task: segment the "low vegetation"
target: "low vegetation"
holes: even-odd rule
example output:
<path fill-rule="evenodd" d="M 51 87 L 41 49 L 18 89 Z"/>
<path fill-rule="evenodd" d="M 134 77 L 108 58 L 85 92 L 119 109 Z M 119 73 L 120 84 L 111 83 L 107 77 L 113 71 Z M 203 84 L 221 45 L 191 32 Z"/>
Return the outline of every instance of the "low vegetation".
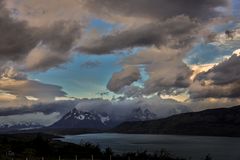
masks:
<path fill-rule="evenodd" d="M 47 160 L 78 160 L 76 159 L 97 160 L 186 160 L 182 158 L 178 158 L 172 155 L 166 151 L 162 150 L 153 154 L 151 154 L 146 151 L 142 152 L 120 154 L 116 154 L 109 148 L 104 149 L 106 150 L 101 150 L 99 146 L 88 143 L 80 144 L 79 145 L 70 143 L 63 142 L 56 140 L 57 136 L 54 136 L 46 134 L 39 133 L 37 134 L 16 134 L 0 135 L 0 159 L 3 160 Z M 209 156 L 205 158 L 209 160 L 212 158 Z"/>

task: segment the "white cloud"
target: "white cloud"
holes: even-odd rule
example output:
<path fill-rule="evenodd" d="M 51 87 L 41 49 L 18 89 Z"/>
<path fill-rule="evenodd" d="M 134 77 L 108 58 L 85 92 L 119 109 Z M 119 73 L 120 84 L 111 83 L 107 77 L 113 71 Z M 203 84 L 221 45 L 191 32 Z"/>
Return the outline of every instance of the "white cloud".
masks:
<path fill-rule="evenodd" d="M 25 96 L 28 100 L 33 101 L 38 101 L 39 99 L 35 97 L 31 96 Z"/>
<path fill-rule="evenodd" d="M 54 112 L 50 114 L 45 114 L 41 112 L 37 112 L 35 113 L 31 113 L 15 115 L 4 116 L 0 116 L 0 123 L 1 125 L 5 124 L 10 125 L 20 124 L 29 123 L 38 124 L 46 126 L 51 124 L 58 120 L 60 117 L 60 113 L 56 112 Z"/>

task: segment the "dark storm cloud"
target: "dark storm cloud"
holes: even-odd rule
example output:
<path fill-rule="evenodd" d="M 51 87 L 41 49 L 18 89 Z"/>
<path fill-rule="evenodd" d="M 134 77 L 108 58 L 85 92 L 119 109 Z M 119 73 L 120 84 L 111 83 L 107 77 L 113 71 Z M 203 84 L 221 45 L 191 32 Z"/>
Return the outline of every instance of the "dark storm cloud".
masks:
<path fill-rule="evenodd" d="M 52 26 L 45 28 L 40 29 L 36 31 L 39 36 L 39 44 L 34 48 L 31 51 L 28 55 L 26 59 L 26 67 L 25 69 L 29 71 L 44 71 L 50 68 L 55 67 L 69 60 L 71 56 L 71 50 L 74 45 L 75 41 L 80 38 L 80 34 L 81 26 L 77 23 L 73 22 L 61 21 L 53 24 Z"/>
<path fill-rule="evenodd" d="M 94 39 L 89 43 L 79 47 L 78 49 L 82 52 L 93 54 L 106 54 L 111 53 L 116 50 L 120 50 L 130 48 L 141 46 L 149 46 L 154 45 L 158 47 L 165 45 L 169 45 L 172 47 L 176 48 L 180 46 L 183 47 L 189 44 L 194 39 L 193 34 L 195 30 L 199 24 L 195 21 L 185 16 L 178 16 L 173 18 L 172 18 L 162 22 L 156 22 L 139 26 L 138 27 L 116 32 Z"/>
<path fill-rule="evenodd" d="M 86 6 L 91 9 L 98 14 L 104 13 L 108 16 L 112 16 L 114 14 L 125 16 L 137 17 L 155 19 L 161 20 L 181 14 L 196 18 L 204 19 L 212 17 L 218 14 L 214 8 L 221 6 L 227 6 L 230 2 L 227 0 L 113 0 L 100 0 L 102 1 L 96 0 L 83 0 Z"/>
<path fill-rule="evenodd" d="M 0 1 L 0 51 L 0 61 L 2 62 L 10 60 L 16 61 L 15 60 L 23 59 L 29 51 L 33 48 L 34 48 L 38 41 L 38 38 L 33 34 L 34 30 L 27 27 L 27 24 L 24 22 L 20 22 L 15 20 L 11 18 L 8 11 L 4 7 L 3 1 L 1 0 Z"/>
<path fill-rule="evenodd" d="M 13 61 L 17 63 L 22 63 L 29 55 L 32 61 L 39 63 L 31 64 L 27 59 L 25 70 L 46 70 L 52 67 L 54 67 L 68 60 L 70 55 L 70 51 L 76 39 L 79 37 L 81 28 L 79 24 L 75 23 L 65 22 L 57 22 L 52 25 L 48 27 L 36 28 L 38 27 L 29 27 L 27 23 L 23 21 L 19 21 L 11 16 L 8 10 L 4 8 L 4 2 L 1 0 L 0 3 L 0 36 L 0 65 L 7 61 Z M 38 50 L 36 51 L 35 47 L 42 47 L 45 49 Z"/>
<path fill-rule="evenodd" d="M 191 78 L 192 73 L 191 69 L 183 61 L 184 56 L 195 42 L 206 37 L 210 34 L 207 28 L 214 23 L 211 18 L 217 17 L 223 14 L 223 7 L 229 7 L 230 1 L 226 0 L 204 0 L 200 1 L 192 0 L 148 0 L 124 0 L 118 1 L 104 0 L 100 2 L 96 0 L 85 0 L 85 5 L 98 15 L 111 20 L 124 23 L 125 22 L 127 27 L 123 29 L 107 34 L 108 35 L 97 36 L 86 43 L 81 45 L 78 49 L 82 52 L 89 54 L 104 54 L 115 53 L 115 51 L 137 47 L 143 47 L 158 48 L 152 53 L 140 53 L 126 59 L 124 64 L 131 65 L 143 65 L 149 77 L 144 83 L 144 87 L 140 92 L 135 90 L 137 88 L 123 88 L 132 84 L 136 79 L 132 80 L 128 84 L 122 83 L 116 74 L 112 76 L 107 88 L 111 91 L 118 93 L 121 91 L 134 95 L 140 93 L 148 95 L 153 93 L 164 94 L 171 94 L 179 89 L 185 89 L 189 87 L 191 83 L 190 76 Z M 135 21 L 129 24 L 128 20 Z M 123 71 L 127 73 L 127 68 Z"/>
<path fill-rule="evenodd" d="M 107 87 L 110 91 L 117 92 L 125 86 L 127 86 L 131 85 L 131 84 L 139 79 L 140 79 L 140 72 L 138 68 L 134 66 L 127 66 L 121 71 L 113 74 L 111 80 L 108 82 Z"/>
<path fill-rule="evenodd" d="M 228 68 L 236 71 L 227 73 L 227 77 L 224 77 L 224 73 L 228 72 L 227 65 L 211 71 L 199 75 L 195 82 L 191 85 L 190 77 L 192 73 L 191 69 L 182 61 L 185 54 L 199 36 L 203 36 L 201 31 L 205 29 L 209 24 L 208 19 L 221 15 L 220 8 L 216 9 L 216 7 L 227 7 L 229 0 L 100 0 L 77 0 L 84 3 L 84 8 L 75 8 L 76 4 L 69 0 L 51 1 L 51 4 L 39 1 L 36 6 L 37 8 L 43 4 L 47 6 L 51 6 L 48 12 L 55 12 L 53 15 L 46 13 L 47 17 L 46 21 L 52 25 L 33 25 L 38 27 L 31 27 L 29 24 L 34 20 L 28 17 L 13 18 L 0 0 L 0 66 L 5 66 L 5 62 L 10 61 L 14 61 L 15 65 L 25 71 L 45 71 L 67 61 L 71 58 L 73 48 L 88 54 L 109 54 L 119 50 L 137 47 L 149 47 L 157 50 L 152 53 L 151 49 L 145 53 L 139 53 L 127 58 L 123 64 L 125 68 L 121 71 L 113 74 L 111 79 L 108 83 L 107 88 L 116 93 L 125 94 L 126 97 L 134 97 L 140 98 L 142 94 L 149 95 L 154 93 L 163 94 L 172 94 L 177 90 L 186 89 L 190 86 L 191 97 L 195 98 L 210 97 L 239 97 L 239 76 L 236 70 L 239 66 L 232 67 Z M 67 95 L 60 86 L 50 85 L 34 80 L 28 80 L 24 74 L 18 73 L 6 72 L 0 70 L 0 72 L 3 72 L 0 87 L 4 92 L 19 96 L 33 96 L 33 98 L 52 100 L 57 96 L 63 97 Z M 83 44 L 77 43 L 81 35 L 82 26 L 75 22 L 70 22 L 72 14 L 77 17 L 81 14 L 75 11 L 84 9 L 88 10 L 91 15 L 95 15 L 95 19 L 102 18 L 104 21 L 118 23 L 121 29 L 104 35 L 86 34 L 88 41 Z M 144 88 L 137 87 L 131 84 L 141 78 L 139 68 L 134 66 L 144 66 L 146 73 L 149 77 L 144 83 Z M 57 102 L 53 104 L 49 104 L 43 112 L 50 113 L 55 111 L 55 107 L 50 107 L 59 105 L 59 112 L 64 113 L 66 106 L 75 106 L 72 104 L 59 104 Z M 98 62 L 90 61 L 82 64 L 81 67 L 90 68 L 99 66 Z M 41 112 L 42 107 L 38 106 L 33 106 L 32 110 L 24 107 L 23 111 L 30 112 Z M 59 18 L 59 12 L 66 16 L 68 21 L 64 21 L 54 20 Z M 226 38 L 231 40 L 237 37 L 231 32 L 226 32 Z M 64 4 L 71 4 L 60 12 L 55 8 L 65 8 Z M 100 101 L 91 101 L 91 105 L 97 103 L 103 105 Z M 203 85 L 206 81 L 212 81 L 211 85 Z M 19 20 L 25 18 L 29 21 L 24 22 Z M 8 78 L 9 84 L 6 83 L 6 77 Z M 29 8 L 25 8 L 27 14 Z M 80 46 L 75 46 L 75 44 L 80 44 Z M 155 104 L 159 104 L 158 99 Z M 38 17 L 37 21 L 42 18 Z M 12 111 L 14 114 L 18 112 Z"/>
<path fill-rule="evenodd" d="M 230 58 L 215 66 L 211 69 L 209 71 L 201 73 L 197 76 L 193 84 L 191 85 L 190 90 L 190 94 L 192 98 L 206 98 L 210 97 L 215 98 L 236 98 L 240 97 L 240 69 L 239 71 L 240 65 L 240 56 L 239 56 L 235 54 L 230 57 Z"/>
<path fill-rule="evenodd" d="M 237 82 L 221 86 L 219 85 L 205 85 L 196 82 L 191 85 L 189 93 L 190 93 L 190 97 L 193 99 L 197 99 L 212 98 L 239 98 L 240 96 L 240 91 L 239 93 L 240 87 L 240 81 Z"/>
<path fill-rule="evenodd" d="M 224 61 L 211 69 L 209 71 L 199 74 L 196 78 L 201 81 L 202 80 L 209 80 L 213 81 L 213 84 L 218 85 L 223 85 L 232 83 L 240 80 L 240 56 L 238 56 L 234 54 L 229 59 Z"/>
<path fill-rule="evenodd" d="M 62 52 L 66 52 L 70 50 L 72 46 L 74 41 L 78 38 L 79 38 L 81 26 L 78 23 L 74 22 L 62 21 L 60 21 L 53 24 L 53 25 L 39 33 L 42 34 L 43 44 L 49 45 L 50 48 L 55 51 Z"/>
<path fill-rule="evenodd" d="M 122 17 L 123 19 L 128 17 L 139 18 L 144 18 L 151 23 L 139 26 L 139 24 L 135 27 L 129 28 L 125 30 L 111 33 L 111 34 L 96 38 L 96 39 L 89 43 L 79 47 L 80 51 L 88 53 L 97 54 L 106 54 L 111 52 L 117 50 L 140 46 L 161 45 L 165 45 L 169 41 L 168 37 L 178 37 L 184 34 L 189 31 L 190 32 L 197 26 L 196 21 L 203 22 L 221 14 L 221 13 L 217 11 L 216 7 L 227 7 L 231 4 L 229 0 L 203 0 L 199 1 L 193 0 L 118 0 L 114 1 L 110 0 L 105 0 L 101 1 L 95 0 L 83 0 L 83 1 L 87 8 L 90 8 L 92 12 L 96 13 L 96 16 L 103 14 L 108 17 L 111 17 L 112 19 Z M 183 40 L 176 42 L 176 44 L 181 46 L 186 44 L 192 41 L 191 36 L 194 35 L 189 33 L 188 37 L 179 37 Z"/>

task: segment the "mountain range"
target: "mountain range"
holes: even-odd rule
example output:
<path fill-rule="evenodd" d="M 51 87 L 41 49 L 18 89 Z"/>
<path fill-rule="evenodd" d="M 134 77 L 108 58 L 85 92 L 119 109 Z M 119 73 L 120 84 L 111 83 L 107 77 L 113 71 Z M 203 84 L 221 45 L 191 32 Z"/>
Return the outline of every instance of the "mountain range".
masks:
<path fill-rule="evenodd" d="M 211 109 L 199 112 L 194 112 L 186 113 L 170 116 L 171 117 L 156 120 L 128 122 L 125 122 L 112 129 L 111 132 L 125 133 L 144 134 L 168 134 L 191 135 L 202 135 L 207 136 L 205 135 L 214 136 L 240 136 L 240 106 L 235 106 L 237 107 L 225 108 L 215 109 Z"/>
<path fill-rule="evenodd" d="M 0 131 L 8 132 L 13 131 L 19 130 L 23 131 L 26 130 L 24 131 L 28 130 L 37 129 L 44 127 L 45 126 L 36 123 L 28 122 L 21 122 L 17 123 L 6 123 L 0 124 Z"/>
<path fill-rule="evenodd" d="M 240 137 L 240 106 L 236 106 L 234 107 L 228 108 L 210 109 L 198 112 L 193 112 L 183 113 L 175 115 L 165 118 L 157 119 L 157 115 L 153 113 L 148 109 L 136 108 L 126 114 L 126 118 L 121 121 L 117 121 L 113 116 L 104 112 L 88 111 L 83 111 L 75 108 L 67 113 L 59 120 L 50 126 L 44 127 L 38 124 L 33 123 L 5 124 L 0 125 L 0 131 L 12 133 L 12 131 L 23 132 L 44 132 L 64 134 L 78 134 L 82 133 L 105 132 L 125 133 L 138 134 L 164 134 L 187 135 L 219 136 L 233 136 Z"/>
<path fill-rule="evenodd" d="M 153 113 L 148 109 L 142 109 L 139 107 L 137 108 L 132 110 L 128 117 L 125 121 L 143 121 L 157 119 L 157 115 Z"/>
<path fill-rule="evenodd" d="M 0 132 L 19 131 L 34 130 L 38 129 L 51 130 L 55 130 L 60 129 L 61 131 L 64 130 L 88 129 L 92 130 L 94 129 L 98 130 L 99 129 L 107 129 L 112 128 L 116 126 L 125 121 L 142 121 L 156 119 L 157 115 L 153 113 L 148 109 L 143 109 L 139 107 L 134 109 L 122 119 L 120 120 L 115 118 L 114 116 L 104 112 L 98 112 L 93 110 L 91 111 L 85 111 L 78 109 L 75 108 L 71 110 L 67 113 L 59 120 L 53 124 L 49 126 L 43 126 L 39 124 L 28 122 L 22 123 L 24 122 L 5 123 L 1 123 L 0 128 Z"/>
<path fill-rule="evenodd" d="M 156 119 L 157 115 L 151 112 L 147 109 L 144 110 L 140 108 L 133 109 L 129 115 L 125 119 L 120 121 L 115 119 L 115 118 L 108 114 L 104 112 L 88 111 L 82 111 L 75 108 L 63 116 L 60 120 L 54 123 L 53 125 L 49 126 L 49 128 L 88 128 L 93 129 L 91 128 L 98 129 L 106 129 L 111 128 L 116 126 L 124 121 L 142 121 Z"/>
<path fill-rule="evenodd" d="M 89 112 L 77 110 L 75 107 L 74 109 L 73 109 L 62 117 L 59 121 L 56 122 L 52 125 L 48 127 L 53 128 L 95 128 L 97 129 L 102 128 L 106 128 L 110 127 L 114 125 L 114 123 L 111 119 L 111 118 L 107 113 L 103 113 Z"/>

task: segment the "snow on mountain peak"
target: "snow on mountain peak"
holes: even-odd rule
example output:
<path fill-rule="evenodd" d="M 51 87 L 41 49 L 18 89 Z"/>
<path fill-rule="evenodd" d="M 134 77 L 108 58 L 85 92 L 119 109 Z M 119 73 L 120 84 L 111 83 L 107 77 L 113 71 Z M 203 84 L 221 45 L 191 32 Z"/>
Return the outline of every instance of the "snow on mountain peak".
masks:
<path fill-rule="evenodd" d="M 11 130 L 26 130 L 35 129 L 43 127 L 43 126 L 37 123 L 31 122 L 22 122 L 16 123 L 17 122 L 13 123 L 1 123 L 0 125 L 0 129 L 6 131 L 6 130 L 10 131 Z"/>
<path fill-rule="evenodd" d="M 100 117 L 102 123 L 104 124 L 109 121 L 110 121 L 110 117 L 108 115 L 104 115 L 104 116 L 100 114 L 97 115 Z"/>
<path fill-rule="evenodd" d="M 75 108 L 73 109 L 62 118 L 65 120 L 69 119 L 84 120 L 99 120 L 102 121 L 100 122 L 104 124 L 109 121 L 110 121 L 110 116 L 108 114 L 104 113 L 98 113 L 83 111 L 78 110 Z"/>
<path fill-rule="evenodd" d="M 143 110 L 143 109 L 139 107 L 134 109 L 133 109 L 129 117 L 129 120 L 137 121 L 139 120 L 143 121 L 148 120 L 156 119 L 157 115 L 153 113 L 148 109 Z"/>

